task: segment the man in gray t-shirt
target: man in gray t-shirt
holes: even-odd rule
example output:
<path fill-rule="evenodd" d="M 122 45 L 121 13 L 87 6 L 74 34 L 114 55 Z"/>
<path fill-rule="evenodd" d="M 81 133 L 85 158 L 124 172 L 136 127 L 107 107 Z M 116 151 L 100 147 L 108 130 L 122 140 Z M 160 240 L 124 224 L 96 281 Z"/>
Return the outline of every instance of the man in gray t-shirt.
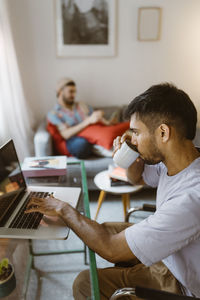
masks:
<path fill-rule="evenodd" d="M 47 215 L 60 216 L 65 222 L 87 245 L 101 256 L 114 263 L 118 263 L 116 267 L 98 270 L 98 275 L 101 299 L 108 299 L 117 288 L 141 286 L 169 291 L 179 294 L 195 295 L 200 298 L 200 269 L 199 265 L 200 249 L 200 154 L 192 142 L 196 134 L 197 112 L 194 105 L 186 93 L 172 85 L 167 83 L 153 86 L 133 100 L 128 106 L 126 112 L 126 117 L 130 119 L 130 129 L 132 133 L 131 141 L 136 147 L 140 156 L 127 170 L 127 176 L 132 184 L 146 184 L 157 188 L 156 210 L 155 214 L 135 225 L 123 223 L 121 227 L 113 228 L 112 224 L 99 224 L 84 217 L 69 205 L 57 199 L 51 197 L 45 200 L 34 198 L 26 212 L 38 211 Z M 90 286 L 89 271 L 85 270 L 79 274 L 74 283 L 74 298 L 79 300 L 86 299 L 90 296 Z M 124 135 L 114 140 L 114 151 L 117 151 L 128 136 Z"/>
<path fill-rule="evenodd" d="M 147 266 L 150 266 L 157 262 L 162 260 L 163 262 L 175 277 L 183 286 L 187 295 L 191 295 L 190 291 L 199 296 L 200 280 L 199 256 L 200 244 L 200 158 L 198 157 L 187 167 L 175 175 L 169 176 L 166 167 L 163 163 L 153 166 L 146 165 L 143 174 L 143 178 L 146 183 L 153 187 L 157 187 L 157 195 L 156 204 L 157 210 L 155 214 L 137 224 L 126 229 L 125 233 L 127 242 L 131 250 L 141 262 Z"/>

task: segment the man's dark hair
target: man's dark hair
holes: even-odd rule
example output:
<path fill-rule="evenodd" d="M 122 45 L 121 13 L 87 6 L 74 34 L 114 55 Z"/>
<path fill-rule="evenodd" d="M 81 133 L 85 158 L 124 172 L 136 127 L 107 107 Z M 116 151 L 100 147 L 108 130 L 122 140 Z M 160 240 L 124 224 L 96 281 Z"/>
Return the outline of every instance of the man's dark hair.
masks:
<path fill-rule="evenodd" d="M 138 118 L 148 127 L 150 132 L 154 132 L 157 127 L 161 124 L 164 123 L 175 128 L 181 137 L 191 140 L 193 140 L 195 136 L 196 132 L 197 116 L 197 112 L 195 107 L 193 103 L 187 94 L 172 84 L 167 83 L 163 83 L 151 87 L 143 93 L 132 100 L 126 109 L 124 114 L 126 119 L 130 119 L 134 112 Z"/>

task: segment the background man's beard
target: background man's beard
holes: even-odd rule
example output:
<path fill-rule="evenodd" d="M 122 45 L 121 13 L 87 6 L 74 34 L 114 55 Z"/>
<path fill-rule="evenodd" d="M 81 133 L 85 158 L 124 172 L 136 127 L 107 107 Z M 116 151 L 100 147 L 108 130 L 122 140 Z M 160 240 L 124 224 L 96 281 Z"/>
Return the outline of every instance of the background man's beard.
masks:
<path fill-rule="evenodd" d="M 74 101 L 74 98 L 71 99 L 70 97 L 70 99 L 63 96 L 63 102 L 67 105 L 73 105 Z"/>

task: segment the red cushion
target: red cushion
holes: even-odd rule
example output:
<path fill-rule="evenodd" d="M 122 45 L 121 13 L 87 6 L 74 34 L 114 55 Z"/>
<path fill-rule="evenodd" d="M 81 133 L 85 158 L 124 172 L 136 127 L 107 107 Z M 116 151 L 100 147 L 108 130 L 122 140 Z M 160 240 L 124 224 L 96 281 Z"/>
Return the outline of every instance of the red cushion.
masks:
<path fill-rule="evenodd" d="M 47 128 L 48 132 L 51 134 L 53 141 L 54 147 L 57 153 L 58 153 L 62 155 L 71 156 L 67 148 L 65 139 L 61 136 L 56 126 L 49 122 L 48 121 Z"/>
<path fill-rule="evenodd" d="M 97 144 L 109 150 L 112 146 L 113 145 L 113 141 L 117 136 L 121 136 L 128 128 L 129 130 L 129 122 L 124 122 L 114 125 L 107 126 L 99 123 L 90 125 L 81 131 L 78 135 L 79 136 L 86 138 L 89 142 L 93 144 Z"/>
<path fill-rule="evenodd" d="M 118 136 L 123 134 L 129 127 L 129 122 L 123 122 L 115 125 L 107 126 L 99 123 L 90 125 L 84 129 L 77 135 L 86 139 L 91 143 L 93 144 L 97 144 L 109 150 L 112 146 L 113 144 L 113 140 Z M 71 156 L 67 148 L 65 139 L 61 136 L 56 126 L 49 122 L 48 121 L 47 129 L 51 135 L 53 139 L 54 147 L 57 153 L 64 155 Z"/>

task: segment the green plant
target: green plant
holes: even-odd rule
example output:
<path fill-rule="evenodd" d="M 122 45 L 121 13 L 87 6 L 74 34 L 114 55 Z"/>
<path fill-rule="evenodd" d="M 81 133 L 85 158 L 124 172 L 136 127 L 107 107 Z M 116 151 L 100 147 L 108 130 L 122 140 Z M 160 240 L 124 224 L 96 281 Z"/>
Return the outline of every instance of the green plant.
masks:
<path fill-rule="evenodd" d="M 9 260 L 7 258 L 3 258 L 0 262 L 0 275 L 2 275 L 8 268 L 9 264 Z"/>
<path fill-rule="evenodd" d="M 14 268 L 7 258 L 3 258 L 0 262 L 0 298 L 6 297 L 7 296 L 12 293 L 12 292 L 16 287 L 16 278 L 14 272 Z"/>
<path fill-rule="evenodd" d="M 4 280 L 11 274 L 12 270 L 11 264 L 10 264 L 8 259 L 7 258 L 3 258 L 0 262 L 0 281 Z"/>

